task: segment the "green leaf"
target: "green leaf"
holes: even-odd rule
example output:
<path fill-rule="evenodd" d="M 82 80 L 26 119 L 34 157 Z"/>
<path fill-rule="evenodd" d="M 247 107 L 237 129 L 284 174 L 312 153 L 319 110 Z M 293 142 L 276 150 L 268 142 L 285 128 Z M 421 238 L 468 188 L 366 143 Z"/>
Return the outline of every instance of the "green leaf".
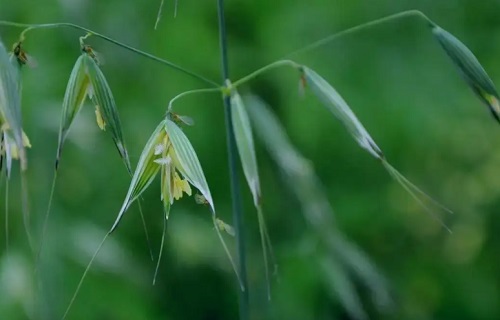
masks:
<path fill-rule="evenodd" d="M 20 95 L 19 78 L 20 76 L 18 71 L 10 61 L 9 55 L 2 42 L 0 40 L 0 123 L 2 126 L 2 130 L 6 136 L 11 136 L 18 150 L 22 170 L 26 170 L 27 166 L 27 161 L 25 149 L 23 142 L 23 137 L 21 111 L 21 100 Z"/>
<path fill-rule="evenodd" d="M 201 194 L 205 197 L 211 208 L 215 214 L 215 210 L 213 200 L 204 174 L 201 165 L 194 149 L 189 140 L 181 129 L 172 121 L 166 118 L 165 123 L 165 129 L 170 140 L 173 148 L 177 157 L 175 160 L 179 161 L 179 165 L 175 165 L 181 173 L 193 186 L 199 190 Z"/>
<path fill-rule="evenodd" d="M 76 116 L 80 111 L 89 92 L 90 88 L 90 80 L 85 68 L 84 60 L 88 56 L 84 52 L 77 60 L 73 68 L 67 85 L 63 102 L 62 110 L 61 123 L 59 133 L 58 149 L 56 163 L 56 169 L 58 168 L 63 146 L 72 124 Z"/>
<path fill-rule="evenodd" d="M 104 130 L 105 126 L 109 129 L 113 140 L 129 172 L 132 171 L 128 154 L 123 137 L 121 123 L 115 101 L 110 88 L 103 74 L 95 60 L 87 54 L 83 54 L 85 55 L 84 61 L 91 84 L 93 93 L 92 100 L 96 107 L 96 114 L 99 127 Z"/>
<path fill-rule="evenodd" d="M 500 106 L 499 102 L 500 98 L 493 82 L 484 69 L 478 60 L 470 50 L 463 43 L 450 33 L 436 25 L 433 25 L 432 30 L 433 34 L 455 66 L 463 78 L 480 100 L 488 106 L 494 118 L 500 122 Z"/>
<path fill-rule="evenodd" d="M 155 152 L 156 146 L 162 142 L 165 137 L 166 133 L 164 129 L 165 127 L 165 120 L 163 120 L 157 127 L 146 144 L 142 152 L 127 193 L 126 197 L 115 221 L 110 231 L 110 233 L 116 229 L 124 214 L 132 203 L 134 201 L 146 190 L 154 179 L 160 169 L 160 165 L 154 161 L 156 157 Z"/>
<path fill-rule="evenodd" d="M 376 158 L 383 158 L 383 154 L 372 138 L 342 97 L 340 95 L 331 85 L 314 71 L 306 67 L 302 67 L 306 82 L 314 93 L 323 103 L 343 124 L 360 146 L 366 150 Z"/>

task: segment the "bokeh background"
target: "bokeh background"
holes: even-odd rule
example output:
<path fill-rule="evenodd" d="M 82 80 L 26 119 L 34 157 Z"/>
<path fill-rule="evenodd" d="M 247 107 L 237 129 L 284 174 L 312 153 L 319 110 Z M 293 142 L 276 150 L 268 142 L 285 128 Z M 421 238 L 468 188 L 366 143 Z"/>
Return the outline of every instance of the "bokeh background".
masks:
<path fill-rule="evenodd" d="M 340 124 L 310 96 L 299 97 L 297 74 L 283 68 L 264 75 L 245 85 L 241 91 L 259 94 L 273 107 L 297 148 L 311 160 L 335 212 L 337 229 L 366 253 L 385 279 L 393 304 L 378 309 L 363 282 L 352 279 L 365 313 L 372 319 L 500 319 L 500 266 L 497 208 L 500 203 L 500 140 L 498 124 L 462 81 L 424 23 L 413 17 L 382 24 L 293 58 L 319 72 L 337 88 L 394 165 L 413 182 L 456 212 L 440 216 L 454 232 L 450 235 L 405 192 L 379 165 L 353 141 Z M 129 178 L 108 134 L 97 129 L 92 104 L 87 104 L 75 123 L 64 149 L 38 281 L 34 279 L 34 261 L 27 245 L 21 217 L 19 176 L 15 174 L 10 185 L 10 247 L 0 250 L 0 319 L 58 319 L 62 315 L 88 260 L 114 220 L 128 188 Z M 85 282 L 68 319 L 238 319 L 237 283 L 213 229 L 208 210 L 195 204 L 192 198 L 184 198 L 172 207 L 164 253 L 156 285 L 152 285 L 154 269 L 136 205 L 129 210 L 116 233 L 107 241 Z M 226 0 L 230 71 L 234 80 L 311 42 L 348 27 L 408 9 L 419 9 L 471 47 L 494 81 L 500 84 L 500 0 L 413 1 L 403 0 L 352 1 Z M 272 279 L 272 302 L 266 302 L 265 279 L 256 216 L 249 191 L 242 181 L 248 256 L 252 319 L 351 319 L 356 315 L 346 309 L 341 285 L 318 263 L 315 230 L 308 225 L 289 186 L 293 181 L 284 181 L 261 143 L 257 148 L 263 188 L 263 204 L 279 268 L 278 276 Z M 17 1 L 0 0 L 0 19 L 25 23 L 74 22 L 171 61 L 219 82 L 220 74 L 216 2 L 179 0 L 177 18 L 173 17 L 174 1 L 166 0 L 158 30 L 153 29 L 160 1 L 75 0 Z M 25 130 L 31 139 L 29 187 L 34 236 L 39 239 L 40 224 L 47 205 L 53 172 L 62 99 L 72 66 L 79 54 L 78 31 L 67 29 L 30 31 L 24 48 L 38 60 L 38 68 L 23 70 L 23 117 Z M 131 158 L 135 164 L 148 137 L 164 114 L 168 101 L 181 91 L 205 87 L 203 83 L 94 37 L 87 42 L 105 57 L 103 69 L 117 101 Z M 200 158 L 220 216 L 229 223 L 231 215 L 223 110 L 219 94 L 186 98 L 178 103 L 177 111 L 195 118 L 196 126 L 185 129 Z M 143 206 L 155 259 L 158 254 L 162 229 L 162 211 L 159 184 L 154 182 L 144 196 Z M 1 40 L 9 47 L 17 40 L 21 29 L 0 26 Z M 0 212 L 4 212 L 3 184 Z"/>

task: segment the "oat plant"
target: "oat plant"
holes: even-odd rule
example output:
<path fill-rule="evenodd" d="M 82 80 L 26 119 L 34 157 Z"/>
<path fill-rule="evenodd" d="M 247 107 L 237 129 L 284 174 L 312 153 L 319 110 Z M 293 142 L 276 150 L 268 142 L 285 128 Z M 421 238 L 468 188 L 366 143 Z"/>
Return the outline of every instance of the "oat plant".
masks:
<path fill-rule="evenodd" d="M 255 135 L 264 146 L 279 169 L 288 186 L 299 202 L 306 221 L 313 231 L 320 250 L 314 253 L 313 259 L 324 276 L 325 284 L 338 299 L 353 319 L 367 319 L 368 315 L 359 296 L 357 283 L 361 283 L 370 292 L 377 307 L 386 311 L 392 304 L 388 282 L 366 254 L 344 235 L 335 223 L 333 210 L 310 161 L 304 158 L 291 142 L 276 116 L 263 100 L 253 95 L 240 95 L 241 88 L 248 85 L 252 80 L 272 70 L 286 67 L 296 71 L 296 80 L 305 94 L 312 95 L 332 114 L 332 125 L 342 125 L 356 143 L 381 165 L 394 180 L 426 211 L 441 223 L 446 231 L 452 232 L 442 221 L 442 213 L 451 211 L 432 198 L 394 168 L 347 101 L 319 72 L 293 61 L 293 57 L 318 48 L 348 35 L 403 18 L 413 18 L 429 27 L 429 33 L 442 48 L 466 83 L 490 111 L 496 120 L 500 121 L 499 95 L 492 81 L 473 53 L 453 35 L 439 26 L 420 11 L 412 10 L 398 13 L 344 30 L 306 46 L 235 81 L 230 80 L 223 0 L 217 0 L 222 79 L 219 83 L 165 60 L 83 27 L 69 23 L 29 24 L 0 21 L 0 26 L 24 28 L 10 55 L 0 41 L 0 167 L 7 194 L 14 160 L 18 160 L 21 172 L 28 170 L 27 149 L 31 145 L 23 130 L 21 111 L 21 69 L 30 64 L 30 57 L 23 48 L 29 32 L 45 29 L 71 28 L 81 33 L 76 44 L 80 53 L 70 74 L 62 104 L 61 119 L 55 162 L 54 178 L 46 212 L 39 230 L 41 235 L 35 257 L 38 264 L 47 225 L 64 143 L 77 116 L 87 100 L 94 106 L 98 128 L 109 133 L 131 179 L 130 185 L 114 221 L 85 270 L 62 318 L 67 317 L 94 259 L 109 236 L 117 230 L 121 221 L 134 202 L 139 202 L 142 194 L 151 186 L 156 186 L 163 205 L 163 232 L 160 251 L 156 263 L 155 280 L 159 269 L 167 224 L 175 201 L 185 196 L 191 196 L 209 212 L 215 231 L 235 273 L 239 297 L 239 319 L 250 319 L 245 236 L 239 180 L 240 166 L 252 197 L 260 234 L 267 289 L 267 298 L 271 301 L 273 277 L 278 271 L 277 265 L 264 217 L 265 194 L 260 183 Z M 145 144 L 135 168 L 130 161 L 124 138 L 124 132 L 112 91 L 101 68 L 98 55 L 86 42 L 89 37 L 104 40 L 199 80 L 207 87 L 179 93 L 168 103 L 165 114 Z M 225 114 L 233 219 L 232 223 L 220 220 L 201 164 L 189 137 L 189 127 L 195 123 L 181 111 L 183 98 L 188 95 L 220 94 L 222 98 Z M 23 182 L 23 202 L 25 227 L 32 245 L 26 186 Z M 6 237 L 8 237 L 8 194 L 5 196 Z M 161 2 L 154 28 L 160 23 L 164 2 Z M 234 239 L 236 243 L 235 254 L 225 243 Z"/>

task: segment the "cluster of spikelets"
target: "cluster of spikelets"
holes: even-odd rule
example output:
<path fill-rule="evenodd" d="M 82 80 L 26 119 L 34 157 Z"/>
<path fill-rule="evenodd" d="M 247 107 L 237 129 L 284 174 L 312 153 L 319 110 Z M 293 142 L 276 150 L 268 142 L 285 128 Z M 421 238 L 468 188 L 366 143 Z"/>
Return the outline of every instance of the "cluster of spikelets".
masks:
<path fill-rule="evenodd" d="M 160 199 L 163 204 L 165 220 L 169 217 L 171 206 L 185 194 L 191 197 L 194 187 L 200 193 L 195 195 L 197 202 L 205 204 L 210 208 L 215 229 L 233 266 L 235 265 L 221 235 L 222 229 L 233 235 L 235 230 L 217 218 L 214 203 L 203 170 L 193 147 L 182 128 L 185 124 L 192 125 L 191 121 L 174 113 L 169 110 L 153 132 L 146 144 L 134 172 L 131 166 L 123 136 L 119 115 L 111 90 L 101 70 L 95 52 L 83 40 L 87 37 L 81 37 L 80 41 L 81 53 L 73 67 L 64 97 L 56 160 L 56 172 L 60 162 L 63 146 L 74 120 L 88 98 L 95 107 L 96 121 L 100 129 L 109 132 L 128 171 L 133 176 L 122 206 L 108 234 L 113 232 L 132 203 L 140 198 L 141 194 L 149 187 L 156 177 L 160 175 Z M 254 201 L 260 228 L 266 272 L 268 279 L 268 255 L 273 255 L 262 212 L 261 201 L 261 189 L 252 130 L 253 125 L 260 133 L 269 132 L 268 136 L 263 135 L 262 139 L 279 165 L 289 177 L 301 181 L 306 185 L 310 184 L 311 168 L 290 148 L 282 130 L 269 110 L 256 98 L 243 99 L 237 92 L 237 88 L 229 83 L 219 91 L 230 97 L 232 112 L 231 120 L 243 170 Z M 26 149 L 30 144 L 22 128 L 21 113 L 21 90 L 20 67 L 28 62 L 28 57 L 21 46 L 21 42 L 16 44 L 10 56 L 0 41 L 0 170 L 4 167 L 9 179 L 13 160 L 19 160 L 22 172 L 28 168 Z M 383 153 L 344 99 L 328 82 L 312 69 L 290 62 L 299 72 L 299 78 L 304 88 L 309 88 L 345 127 L 359 145 L 371 155 L 380 161 L 392 177 L 399 183 L 427 210 L 433 211 L 432 207 L 446 210 L 410 182 L 388 163 Z M 491 80 L 471 51 L 451 34 L 429 21 L 433 34 L 473 91 L 489 108 L 496 120 L 500 121 L 499 96 Z M 320 219 L 321 215 L 310 217 L 310 222 L 318 228 Z M 313 213 L 314 206 L 308 206 Z"/>

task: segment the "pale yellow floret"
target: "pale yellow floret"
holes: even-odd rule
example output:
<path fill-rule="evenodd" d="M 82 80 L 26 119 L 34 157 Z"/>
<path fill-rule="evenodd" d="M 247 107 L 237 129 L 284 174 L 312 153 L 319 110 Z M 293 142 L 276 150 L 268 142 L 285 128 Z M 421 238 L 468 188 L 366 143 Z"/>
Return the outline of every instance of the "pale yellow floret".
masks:
<path fill-rule="evenodd" d="M 183 196 L 183 192 L 184 192 L 189 196 L 191 196 L 192 192 L 191 188 L 187 180 L 183 179 L 181 179 L 177 172 L 174 173 L 173 182 L 173 196 L 175 200 L 179 200 Z"/>

